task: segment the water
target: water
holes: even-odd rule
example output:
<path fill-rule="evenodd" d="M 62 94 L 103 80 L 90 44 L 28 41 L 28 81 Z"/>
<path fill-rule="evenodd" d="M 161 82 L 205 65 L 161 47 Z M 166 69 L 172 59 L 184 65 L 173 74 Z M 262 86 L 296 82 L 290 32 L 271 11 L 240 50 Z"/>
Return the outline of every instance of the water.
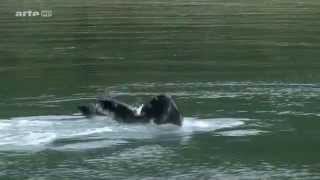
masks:
<path fill-rule="evenodd" d="M 25 1 L 3 0 L 0 7 L 0 157 L 0 179 L 173 179 L 320 179 L 318 153 L 320 149 L 319 116 L 319 58 L 320 29 L 319 14 L 320 2 L 313 0 L 307 2 L 287 0 L 271 1 L 226 1 L 215 0 L 135 1 L 131 0 L 111 1 L 61 1 L 37 0 Z M 120 124 L 107 117 L 88 119 L 80 115 L 75 107 L 93 101 L 97 96 L 108 94 L 137 107 L 158 93 L 168 93 L 174 97 L 185 118 L 183 127 L 134 124 Z M 53 17 L 15 17 L 15 11 L 52 9 Z"/>

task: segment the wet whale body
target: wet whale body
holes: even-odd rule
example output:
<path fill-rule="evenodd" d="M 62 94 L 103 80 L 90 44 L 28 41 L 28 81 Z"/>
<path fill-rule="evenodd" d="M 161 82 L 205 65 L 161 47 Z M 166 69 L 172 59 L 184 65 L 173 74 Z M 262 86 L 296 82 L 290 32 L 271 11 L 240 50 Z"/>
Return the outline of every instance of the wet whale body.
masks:
<path fill-rule="evenodd" d="M 97 116 L 95 115 L 109 116 L 119 122 L 128 123 L 148 123 L 153 122 L 156 124 L 174 124 L 180 126 L 182 125 L 183 118 L 177 107 L 176 103 L 174 101 L 171 96 L 167 95 L 160 95 L 153 97 L 148 103 L 143 104 L 140 112 L 129 105 L 112 98 L 100 98 L 94 103 L 87 105 L 77 107 L 82 113 L 84 115 L 88 117 Z"/>

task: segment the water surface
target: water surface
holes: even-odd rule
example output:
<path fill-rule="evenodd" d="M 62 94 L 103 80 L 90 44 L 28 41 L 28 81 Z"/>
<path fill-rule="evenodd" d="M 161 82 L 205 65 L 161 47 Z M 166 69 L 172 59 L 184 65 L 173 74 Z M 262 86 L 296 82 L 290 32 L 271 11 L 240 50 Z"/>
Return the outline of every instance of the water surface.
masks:
<path fill-rule="evenodd" d="M 92 1 L 33 0 L 29 1 L 3 0 L 0 7 L 0 160 L 0 177 L 4 179 L 233 179 L 319 179 L 319 115 L 319 62 L 320 26 L 319 15 L 320 1 L 310 0 L 305 2 L 288 0 L 271 1 L 261 0 L 226 1 L 216 0 L 135 1 L 131 0 L 111 1 L 96 0 Z M 173 96 L 186 119 L 182 127 L 134 124 L 130 125 L 120 124 L 109 118 L 88 119 L 78 114 L 76 106 L 94 101 L 97 96 L 110 95 L 137 107 L 158 93 L 167 93 Z M 16 11 L 52 9 L 53 17 L 15 17 Z"/>

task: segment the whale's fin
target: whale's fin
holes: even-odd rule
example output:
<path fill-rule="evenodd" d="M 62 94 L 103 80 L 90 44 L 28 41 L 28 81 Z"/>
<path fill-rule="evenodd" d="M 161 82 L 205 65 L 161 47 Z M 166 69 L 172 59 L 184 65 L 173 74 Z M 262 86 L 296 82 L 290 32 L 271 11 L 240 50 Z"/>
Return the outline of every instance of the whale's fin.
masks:
<path fill-rule="evenodd" d="M 78 106 L 78 108 L 83 115 L 87 116 L 91 116 L 95 114 L 96 113 L 92 110 L 93 109 L 88 106 L 82 105 L 83 106 Z"/>

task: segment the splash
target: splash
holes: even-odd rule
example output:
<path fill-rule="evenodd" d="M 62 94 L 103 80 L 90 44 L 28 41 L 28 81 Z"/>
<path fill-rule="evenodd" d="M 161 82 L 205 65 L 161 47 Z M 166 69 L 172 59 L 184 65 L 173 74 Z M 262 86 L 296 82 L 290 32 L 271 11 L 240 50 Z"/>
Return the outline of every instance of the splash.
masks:
<path fill-rule="evenodd" d="M 39 116 L 19 117 L 1 120 L 0 121 L 0 150 L 25 150 L 58 149 L 82 149 L 113 146 L 114 145 L 126 143 L 131 140 L 151 139 L 161 137 L 161 139 L 176 137 L 189 137 L 193 134 L 199 132 L 210 132 L 225 128 L 236 127 L 244 125 L 249 119 L 229 118 L 203 119 L 192 118 L 188 117 L 184 119 L 184 123 L 182 127 L 178 127 L 174 125 L 136 124 L 121 124 L 107 117 L 99 117 L 88 119 L 80 115 L 64 116 L 54 116 Z M 242 131 L 242 135 L 246 134 Z"/>

